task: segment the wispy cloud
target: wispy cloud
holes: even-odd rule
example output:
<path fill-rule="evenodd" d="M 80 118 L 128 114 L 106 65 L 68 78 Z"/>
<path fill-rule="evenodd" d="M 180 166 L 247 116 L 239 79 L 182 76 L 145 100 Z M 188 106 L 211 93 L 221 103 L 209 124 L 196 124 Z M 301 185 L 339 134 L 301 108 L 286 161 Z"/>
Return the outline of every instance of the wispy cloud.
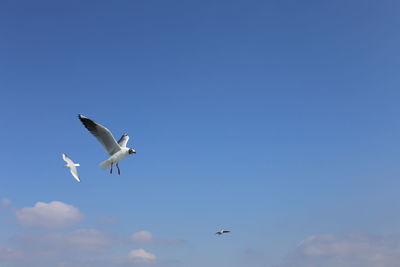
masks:
<path fill-rule="evenodd" d="M 27 207 L 20 209 L 16 211 L 16 217 L 18 221 L 21 225 L 27 226 L 31 226 L 47 228 L 57 228 L 73 224 L 79 221 L 83 218 L 83 214 L 75 207 L 64 203 L 59 201 L 53 201 L 49 203 L 38 202 L 32 207 Z"/>
<path fill-rule="evenodd" d="M 119 220 L 117 218 L 109 216 L 101 216 L 98 220 L 101 225 L 112 225 L 119 222 Z"/>
<path fill-rule="evenodd" d="M 16 250 L 5 247 L 0 245 L 0 261 L 16 260 L 21 258 L 22 257 L 22 253 Z"/>
<path fill-rule="evenodd" d="M 154 239 L 152 235 L 149 231 L 140 231 L 132 234 L 131 239 L 133 241 L 139 243 L 149 243 L 153 241 L 154 241 Z"/>
<path fill-rule="evenodd" d="M 399 265 L 400 259 L 400 235 L 384 236 L 378 236 L 354 234 L 340 235 L 326 234 L 324 235 L 310 236 L 301 242 L 298 246 L 287 258 L 284 264 L 280 265 L 282 267 L 335 267 L 339 266 L 344 267 L 394 267 Z"/>
<path fill-rule="evenodd" d="M 177 239 L 171 238 L 154 237 L 151 232 L 144 230 L 143 231 L 139 231 L 132 234 L 130 238 L 133 242 L 140 244 L 159 244 L 170 245 L 179 244 L 184 242 L 184 240 Z"/>
<path fill-rule="evenodd" d="M 66 233 L 57 233 L 59 232 L 43 234 L 21 234 L 14 236 L 11 240 L 15 245 L 24 251 L 28 252 L 49 251 L 56 253 L 59 252 L 67 252 L 67 251 L 76 253 L 85 252 L 83 253 L 92 252 L 100 252 L 109 248 L 114 242 L 114 240 L 110 234 L 93 229 L 79 229 Z"/>
<path fill-rule="evenodd" d="M 15 214 L 17 220 L 21 225 L 39 227 L 43 229 L 23 229 L 23 233 L 17 233 L 9 237 L 5 241 L 0 243 L 0 265 L 20 267 L 25 266 L 32 266 L 51 267 L 55 266 L 72 267 L 83 267 L 140 266 L 146 265 L 157 266 L 176 266 L 176 261 L 159 259 L 155 254 L 142 248 L 133 249 L 123 257 L 118 257 L 118 249 L 128 245 L 127 241 L 129 237 L 131 243 L 150 244 L 169 244 L 182 242 L 176 239 L 154 237 L 149 231 L 139 231 L 128 237 L 117 237 L 117 233 L 106 232 L 91 228 L 85 229 L 66 230 L 61 227 L 73 224 L 81 220 L 83 216 L 77 207 L 58 201 L 53 201 L 48 203 L 38 202 L 31 207 L 16 209 Z M 7 213 L 6 216 L 12 216 L 13 213 Z"/>
<path fill-rule="evenodd" d="M 5 208 L 11 204 L 11 200 L 6 198 L 1 198 L 0 201 L 0 210 L 4 208 Z"/>
<path fill-rule="evenodd" d="M 87 266 L 109 266 L 108 262 L 103 256 L 108 254 L 113 247 L 117 242 L 112 234 L 92 229 L 80 229 L 65 233 L 56 232 L 48 233 L 28 233 L 18 234 L 10 238 L 6 246 L 0 245 L 0 263 L 7 263 L 13 266 L 39 266 L 43 267 L 62 266 L 86 267 Z"/>

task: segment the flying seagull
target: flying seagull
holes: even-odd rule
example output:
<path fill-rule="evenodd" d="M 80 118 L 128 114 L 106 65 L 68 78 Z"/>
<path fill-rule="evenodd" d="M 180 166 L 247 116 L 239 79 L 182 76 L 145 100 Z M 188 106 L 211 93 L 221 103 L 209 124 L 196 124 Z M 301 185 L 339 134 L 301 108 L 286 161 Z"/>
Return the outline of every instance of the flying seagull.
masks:
<path fill-rule="evenodd" d="M 110 174 L 112 174 L 113 164 L 116 164 L 118 170 L 118 174 L 120 174 L 120 170 L 118 164 L 118 162 L 122 160 L 129 154 L 135 154 L 136 152 L 134 149 L 126 147 L 129 137 L 127 134 L 123 134 L 117 143 L 112 134 L 107 128 L 80 114 L 78 116 L 80 120 L 83 124 L 97 139 L 105 149 L 110 156 L 108 159 L 100 163 L 100 167 L 104 169 L 111 166 L 110 170 Z"/>
<path fill-rule="evenodd" d="M 231 232 L 227 230 L 221 230 L 221 231 L 214 233 L 220 235 Z"/>
<path fill-rule="evenodd" d="M 79 182 L 80 182 L 80 178 L 77 171 L 77 166 L 80 166 L 80 164 L 75 164 L 66 154 L 62 154 L 63 160 L 68 163 L 64 166 L 71 169 L 70 170 L 70 171 L 73 177 Z"/>

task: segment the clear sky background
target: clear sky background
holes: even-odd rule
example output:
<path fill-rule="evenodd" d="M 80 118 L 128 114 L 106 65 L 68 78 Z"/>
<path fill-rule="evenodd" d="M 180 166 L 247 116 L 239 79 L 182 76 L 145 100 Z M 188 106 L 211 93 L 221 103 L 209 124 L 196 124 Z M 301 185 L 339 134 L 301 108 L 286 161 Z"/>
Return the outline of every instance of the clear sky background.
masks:
<path fill-rule="evenodd" d="M 0 2 L 0 107 L 1 117 L 0 148 L 0 266 L 77 267 L 87 266 L 278 267 L 357 267 L 396 266 L 400 260 L 400 52 L 400 1 L 316 1 L 180 0 L 158 1 L 37 1 L 5 0 Z M 125 131 L 131 138 L 128 144 L 138 151 L 120 163 L 122 175 L 110 174 L 97 166 L 108 156 L 97 141 L 82 125 L 77 117 L 78 112 L 108 127 L 118 139 Z M 63 166 L 62 152 L 81 164 L 78 169 L 82 182 L 78 184 Z M 219 237 L 213 234 L 222 228 L 233 232 Z"/>

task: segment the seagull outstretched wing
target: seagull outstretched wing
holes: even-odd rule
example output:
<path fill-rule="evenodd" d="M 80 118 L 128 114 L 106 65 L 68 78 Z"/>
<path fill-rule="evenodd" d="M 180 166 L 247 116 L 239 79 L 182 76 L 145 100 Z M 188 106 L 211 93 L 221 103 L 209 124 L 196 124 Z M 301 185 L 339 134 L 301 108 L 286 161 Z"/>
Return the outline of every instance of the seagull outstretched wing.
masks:
<path fill-rule="evenodd" d="M 112 134 L 107 128 L 80 114 L 78 116 L 80 120 L 87 129 L 93 134 L 106 150 L 107 151 L 109 155 L 113 155 L 121 149 L 120 145 L 117 143 Z"/>
<path fill-rule="evenodd" d="M 126 147 L 129 139 L 129 136 L 127 134 L 123 134 L 125 135 L 122 135 L 118 142 L 118 144 L 122 147 Z"/>

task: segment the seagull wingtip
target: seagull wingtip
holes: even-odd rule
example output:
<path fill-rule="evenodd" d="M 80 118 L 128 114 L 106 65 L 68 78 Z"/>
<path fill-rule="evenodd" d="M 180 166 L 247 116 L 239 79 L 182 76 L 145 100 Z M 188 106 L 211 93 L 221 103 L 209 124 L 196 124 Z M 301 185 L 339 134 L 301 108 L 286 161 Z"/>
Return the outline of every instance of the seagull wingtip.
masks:
<path fill-rule="evenodd" d="M 87 117 L 81 114 L 78 114 L 78 118 L 81 119 L 87 119 Z"/>

